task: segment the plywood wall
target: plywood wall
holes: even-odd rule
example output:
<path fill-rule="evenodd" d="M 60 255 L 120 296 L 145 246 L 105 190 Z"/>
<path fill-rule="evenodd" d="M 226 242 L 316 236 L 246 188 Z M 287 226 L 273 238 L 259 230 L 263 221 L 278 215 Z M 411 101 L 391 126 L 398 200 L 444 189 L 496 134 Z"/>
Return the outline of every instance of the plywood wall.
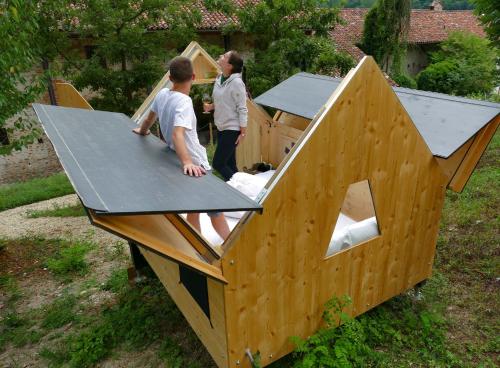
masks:
<path fill-rule="evenodd" d="M 349 295 L 354 301 L 348 312 L 354 317 L 400 293 L 430 276 L 446 182 L 446 178 L 372 58 L 366 58 L 344 80 L 327 104 L 325 112 L 316 119 L 289 154 L 263 202 L 264 214 L 251 214 L 246 226 L 235 236 L 222 260 L 223 273 L 229 283 L 224 289 L 226 307 L 229 367 L 250 366 L 244 353 L 247 348 L 254 352 L 259 350 L 264 366 L 292 350 L 291 336 L 308 337 L 319 328 L 325 303 L 334 296 Z M 380 236 L 324 259 L 326 250 L 349 184 L 369 179 L 381 232 Z"/>

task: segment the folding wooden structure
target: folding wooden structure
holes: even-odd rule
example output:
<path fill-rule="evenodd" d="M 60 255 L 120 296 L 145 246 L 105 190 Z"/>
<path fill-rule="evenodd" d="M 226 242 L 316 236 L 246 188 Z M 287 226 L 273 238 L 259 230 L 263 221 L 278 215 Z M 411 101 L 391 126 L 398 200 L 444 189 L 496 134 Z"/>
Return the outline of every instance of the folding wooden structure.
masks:
<path fill-rule="evenodd" d="M 403 106 L 401 99 L 388 84 L 373 59 L 366 57 L 340 82 L 311 76 L 312 89 L 303 84 L 292 96 L 276 92 L 278 112 L 273 119 L 251 101 L 249 108 L 251 132 L 246 146 L 241 148 L 248 165 L 265 160 L 277 166 L 277 170 L 261 192 L 256 203 L 241 196 L 214 176 L 200 179 L 183 177 L 175 161 L 154 138 L 120 133 L 121 128 L 130 133 L 131 121 L 120 114 L 35 106 L 36 110 L 94 224 L 132 241 L 159 278 L 219 367 L 250 367 L 249 355 L 259 352 L 264 366 L 292 351 L 291 336 L 308 337 L 320 327 L 325 303 L 334 296 L 350 295 L 353 302 L 348 312 L 355 317 L 424 280 L 431 275 L 440 218 L 446 187 L 458 190 L 462 188 L 500 122 L 498 104 L 478 104 L 467 108 L 483 108 L 489 112 L 471 130 L 467 121 L 455 121 L 454 127 L 448 126 L 437 140 L 436 149 L 448 148 L 441 158 L 434 155 L 429 143 Z M 221 255 L 179 215 L 183 211 L 248 210 L 225 242 Z M 344 214 L 354 221 L 375 218 L 376 234 L 334 252 L 329 252 L 336 227 Z M 217 66 L 195 43 L 187 50 L 201 57 L 199 69 Z M 126 143 L 121 145 L 99 138 L 108 134 Z M 145 114 L 151 98 L 134 117 L 137 122 Z M 331 93 L 306 96 L 319 92 L 319 85 L 328 85 Z M 147 164 L 137 173 L 134 156 Z M 82 136 L 87 144 L 95 143 L 92 147 L 82 150 Z M 269 105 L 269 94 L 258 99 Z M 433 94 L 425 98 L 447 98 Z M 464 131 L 459 140 L 452 135 Z M 452 136 L 455 145 L 445 144 Z M 62 128 L 68 120 L 72 129 Z M 89 128 L 77 126 L 90 121 Z M 77 140 L 71 130 L 79 131 Z"/>

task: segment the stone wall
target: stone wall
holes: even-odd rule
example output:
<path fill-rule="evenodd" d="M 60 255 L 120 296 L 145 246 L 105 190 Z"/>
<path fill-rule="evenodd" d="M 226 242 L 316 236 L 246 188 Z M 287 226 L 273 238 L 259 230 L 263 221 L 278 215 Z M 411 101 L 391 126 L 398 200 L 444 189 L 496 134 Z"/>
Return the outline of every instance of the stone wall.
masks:
<path fill-rule="evenodd" d="M 44 133 L 36 142 L 24 148 L 20 151 L 13 151 L 8 155 L 0 155 L 0 184 L 7 184 L 20 181 L 23 181 L 38 177 L 45 177 L 61 171 L 62 169 L 51 143 Z M 41 127 L 32 108 L 27 108 L 24 112 L 25 116 L 35 122 L 37 127 L 41 129 Z M 12 125 L 15 120 L 14 118 L 7 122 L 7 126 Z M 10 137 L 15 139 L 17 134 Z"/>

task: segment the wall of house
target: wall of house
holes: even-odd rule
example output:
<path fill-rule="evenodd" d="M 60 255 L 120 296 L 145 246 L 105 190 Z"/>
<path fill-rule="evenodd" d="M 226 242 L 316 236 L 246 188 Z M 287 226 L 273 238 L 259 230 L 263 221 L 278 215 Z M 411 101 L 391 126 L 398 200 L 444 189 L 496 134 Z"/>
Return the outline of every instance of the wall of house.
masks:
<path fill-rule="evenodd" d="M 429 56 L 429 52 L 433 51 L 437 49 L 437 44 L 414 44 L 408 46 L 405 64 L 407 73 L 411 76 L 415 76 L 429 65 L 430 61 Z"/>
<path fill-rule="evenodd" d="M 51 143 L 44 133 L 42 134 L 37 141 L 19 151 L 14 151 L 8 155 L 0 156 L 0 184 L 7 184 L 20 181 L 23 181 L 38 177 L 45 177 L 61 171 L 62 169 Z M 33 122 L 38 129 L 42 129 L 33 110 L 30 107 L 24 110 L 23 117 L 29 119 Z M 11 126 L 16 119 L 14 118 L 7 121 L 7 126 Z M 11 139 L 16 139 L 19 133 L 11 135 Z"/>

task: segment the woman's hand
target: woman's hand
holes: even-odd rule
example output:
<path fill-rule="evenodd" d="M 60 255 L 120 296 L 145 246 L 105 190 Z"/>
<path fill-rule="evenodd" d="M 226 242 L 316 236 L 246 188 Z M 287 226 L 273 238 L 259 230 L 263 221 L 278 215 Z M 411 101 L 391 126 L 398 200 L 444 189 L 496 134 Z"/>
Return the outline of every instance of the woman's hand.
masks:
<path fill-rule="evenodd" d="M 213 102 L 212 104 L 203 103 L 203 108 L 204 112 L 209 112 L 213 110 L 214 110 L 214 106 Z"/>
<path fill-rule="evenodd" d="M 246 135 L 246 127 L 240 127 L 240 133 L 235 143 L 235 145 L 237 145 L 242 142 Z"/>

